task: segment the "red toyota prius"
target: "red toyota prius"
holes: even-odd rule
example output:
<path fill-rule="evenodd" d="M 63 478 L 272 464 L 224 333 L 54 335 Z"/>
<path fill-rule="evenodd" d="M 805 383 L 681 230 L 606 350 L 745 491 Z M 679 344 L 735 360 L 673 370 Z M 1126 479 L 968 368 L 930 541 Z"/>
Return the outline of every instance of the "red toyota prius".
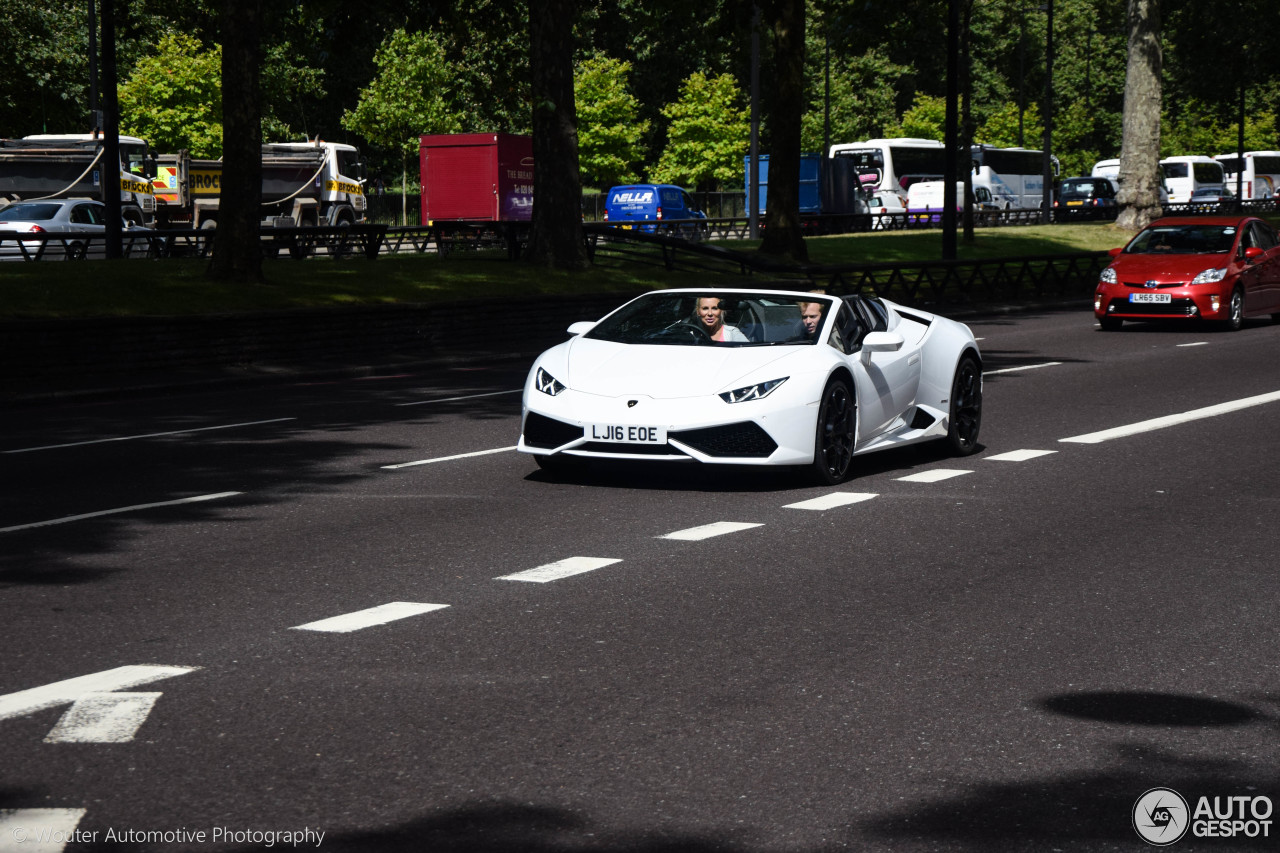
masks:
<path fill-rule="evenodd" d="M 1095 295 L 1094 314 L 1104 330 L 1119 329 L 1125 320 L 1201 319 L 1214 321 L 1233 331 L 1240 328 L 1245 317 L 1267 315 L 1280 323 L 1280 237 L 1266 221 L 1252 216 L 1165 217 L 1150 224 L 1121 249 L 1110 250 L 1115 260 L 1102 271 Z"/>

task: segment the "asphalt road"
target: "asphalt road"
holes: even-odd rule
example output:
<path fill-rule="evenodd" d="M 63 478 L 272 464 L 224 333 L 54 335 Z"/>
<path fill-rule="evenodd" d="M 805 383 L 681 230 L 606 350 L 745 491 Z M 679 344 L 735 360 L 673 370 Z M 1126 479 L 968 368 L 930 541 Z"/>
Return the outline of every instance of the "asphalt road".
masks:
<path fill-rule="evenodd" d="M 1280 639 L 1276 626 L 1280 328 L 1254 322 L 1235 335 L 1194 327 L 1135 327 L 1103 334 L 1088 313 L 1066 312 L 971 321 L 986 358 L 983 452 L 961 460 L 926 447 L 861 456 L 858 477 L 838 489 L 816 489 L 786 471 L 606 468 L 558 483 L 514 450 L 525 363 L 489 363 L 397 376 L 11 409 L 0 422 L 0 850 L 163 850 L 506 851 L 1083 851 L 1147 849 L 1132 825 L 1134 803 L 1152 787 L 1246 809 L 1260 837 L 1183 837 L 1174 850 L 1278 849 L 1277 831 L 1255 813 L 1280 798 Z M 836 493 L 826 509 L 794 506 Z"/>

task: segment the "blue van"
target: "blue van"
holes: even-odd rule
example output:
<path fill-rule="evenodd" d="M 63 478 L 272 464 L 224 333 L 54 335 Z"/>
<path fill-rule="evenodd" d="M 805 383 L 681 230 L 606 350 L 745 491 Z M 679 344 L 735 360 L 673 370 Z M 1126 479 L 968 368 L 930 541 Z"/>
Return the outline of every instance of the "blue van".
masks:
<path fill-rule="evenodd" d="M 612 187 L 608 192 L 605 211 L 605 221 L 624 229 L 634 228 L 650 233 L 668 233 L 694 240 L 704 239 L 707 234 L 706 214 L 697 207 L 690 194 L 679 186 L 655 184 L 638 184 Z"/>

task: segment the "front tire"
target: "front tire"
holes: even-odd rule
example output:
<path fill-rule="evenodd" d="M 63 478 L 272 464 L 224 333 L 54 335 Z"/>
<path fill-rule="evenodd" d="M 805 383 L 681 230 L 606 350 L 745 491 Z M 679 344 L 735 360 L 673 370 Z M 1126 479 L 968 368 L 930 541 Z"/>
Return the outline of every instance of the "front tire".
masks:
<path fill-rule="evenodd" d="M 1243 312 L 1243 306 L 1244 296 L 1241 287 L 1236 287 L 1232 292 L 1228 308 L 1228 314 L 1227 318 L 1223 323 L 1223 328 L 1227 331 L 1233 332 L 1238 331 L 1242 328 L 1244 319 Z"/>
<path fill-rule="evenodd" d="M 978 360 L 967 354 L 961 360 L 954 377 L 951 393 L 947 441 L 953 453 L 958 456 L 971 455 L 979 449 L 978 439 L 981 423 L 982 401 L 982 375 Z"/>
<path fill-rule="evenodd" d="M 854 393 L 848 381 L 841 377 L 833 377 L 827 384 L 822 394 L 817 420 L 812 474 L 819 484 L 831 486 L 844 482 L 851 474 L 856 435 L 856 402 Z"/>

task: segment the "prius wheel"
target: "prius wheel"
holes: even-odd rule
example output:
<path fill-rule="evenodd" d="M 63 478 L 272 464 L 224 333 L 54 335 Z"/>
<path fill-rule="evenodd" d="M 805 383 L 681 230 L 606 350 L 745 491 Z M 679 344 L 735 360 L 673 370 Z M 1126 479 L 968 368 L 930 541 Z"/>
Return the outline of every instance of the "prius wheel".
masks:
<path fill-rule="evenodd" d="M 962 456 L 973 454 L 978 448 L 978 439 L 981 423 L 982 397 L 982 380 L 980 367 L 973 357 L 966 355 L 962 359 L 954 377 L 951 395 L 949 422 L 947 440 L 954 454 Z"/>
<path fill-rule="evenodd" d="M 1233 290 L 1229 303 L 1227 319 L 1224 321 L 1223 328 L 1228 331 L 1239 331 L 1243 325 L 1243 291 L 1238 287 Z"/>
<path fill-rule="evenodd" d="M 846 379 L 836 377 L 829 381 L 823 392 L 818 414 L 815 442 L 815 456 L 812 468 L 815 478 L 823 485 L 836 485 L 845 481 L 851 473 L 856 431 L 856 404 L 853 391 Z"/>

